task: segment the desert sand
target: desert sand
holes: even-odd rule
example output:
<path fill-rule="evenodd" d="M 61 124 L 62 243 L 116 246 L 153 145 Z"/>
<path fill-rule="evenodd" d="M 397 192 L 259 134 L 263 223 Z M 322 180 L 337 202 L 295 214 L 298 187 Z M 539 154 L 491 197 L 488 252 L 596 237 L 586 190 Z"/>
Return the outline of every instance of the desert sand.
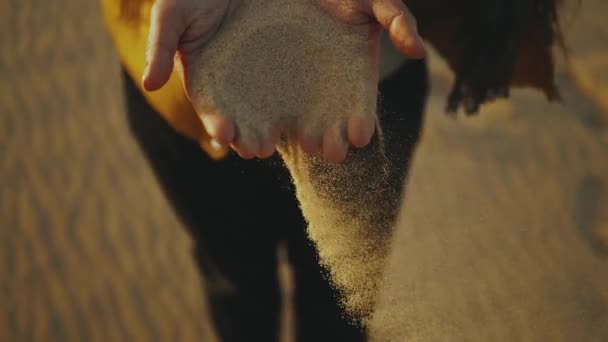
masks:
<path fill-rule="evenodd" d="M 544 337 L 601 340 L 607 310 L 605 240 L 608 176 L 606 93 L 606 66 L 601 62 L 608 49 L 603 15 L 607 9 L 602 0 L 588 0 L 568 30 L 575 67 L 562 69 L 559 80 L 567 106 L 548 105 L 537 93 L 517 92 L 513 103 L 502 102 L 484 109 L 482 116 L 454 121 L 442 116 L 449 75 L 441 64 L 433 64 L 433 86 L 423 138 L 411 170 L 405 204 L 391 254 L 372 331 L 379 341 L 401 341 L 401 336 L 430 340 L 451 334 L 466 337 L 505 337 L 533 340 Z M 11 1 L 0 3 L 0 40 L 12 48 L 0 51 L 0 307 L 0 341 L 119 341 L 214 340 L 206 315 L 200 280 L 190 256 L 190 243 L 156 185 L 125 124 L 118 61 L 103 29 L 97 3 L 64 0 L 56 2 Z M 560 331 L 542 329 L 552 323 L 565 323 Z"/>

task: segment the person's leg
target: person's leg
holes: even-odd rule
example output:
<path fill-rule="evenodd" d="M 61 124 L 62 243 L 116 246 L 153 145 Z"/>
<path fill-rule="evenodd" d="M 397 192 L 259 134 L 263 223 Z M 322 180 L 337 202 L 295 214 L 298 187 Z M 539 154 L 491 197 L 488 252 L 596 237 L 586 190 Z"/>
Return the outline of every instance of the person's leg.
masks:
<path fill-rule="evenodd" d="M 366 341 L 366 333 L 363 328 L 348 318 L 339 300 L 340 296 L 338 290 L 333 287 L 329 279 L 329 275 L 320 264 L 316 248 L 307 235 L 304 224 L 300 229 L 290 229 L 288 240 L 288 256 L 293 269 L 294 289 L 293 299 L 295 314 L 295 337 L 297 342 L 307 342 L 311 341 L 325 342 L 338 341 L 361 342 Z"/>
<path fill-rule="evenodd" d="M 205 282 L 210 308 L 217 331 L 222 341 L 276 341 L 278 334 L 278 320 L 280 294 L 277 276 L 277 247 L 282 229 L 267 218 L 284 207 L 297 206 L 294 198 L 290 203 L 282 184 L 288 183 L 289 179 L 277 179 L 273 164 L 281 163 L 278 159 L 267 161 L 245 161 L 233 155 L 222 161 L 213 161 L 202 151 L 197 143 L 178 134 L 158 115 L 147 104 L 129 76 L 124 76 L 128 106 L 128 118 L 131 129 L 152 167 L 167 197 L 195 241 L 195 257 Z"/>
<path fill-rule="evenodd" d="M 409 161 L 420 137 L 425 105 L 428 93 L 428 73 L 425 61 L 415 60 L 409 60 L 404 63 L 394 72 L 380 83 L 380 122 L 383 132 L 383 140 L 384 150 L 390 162 L 401 171 L 400 183 L 406 176 Z"/>

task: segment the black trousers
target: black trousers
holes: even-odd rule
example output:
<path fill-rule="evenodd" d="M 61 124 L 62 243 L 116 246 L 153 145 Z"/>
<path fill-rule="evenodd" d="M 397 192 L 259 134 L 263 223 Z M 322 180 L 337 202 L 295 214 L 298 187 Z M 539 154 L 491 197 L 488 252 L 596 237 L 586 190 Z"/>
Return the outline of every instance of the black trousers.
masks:
<path fill-rule="evenodd" d="M 347 320 L 336 299 L 338 293 L 328 284 L 325 271 L 321 267 L 314 247 L 307 237 L 305 223 L 298 206 L 288 172 L 278 155 L 266 160 L 244 160 L 233 154 L 221 161 L 214 161 L 207 157 L 196 143 L 176 133 L 147 103 L 130 78 L 123 72 L 130 127 L 170 202 L 195 242 L 194 256 L 204 280 L 213 321 L 221 341 L 276 341 L 278 336 L 280 293 L 277 271 L 277 248 L 280 243 L 286 243 L 289 260 L 294 270 L 295 290 L 296 339 L 301 342 L 336 341 L 366 341 L 365 331 Z M 411 61 L 403 64 L 395 73 L 380 84 L 382 116 L 381 123 L 386 133 L 386 147 L 391 157 L 407 162 L 418 139 L 427 89 L 427 73 L 425 63 L 418 61 Z"/>

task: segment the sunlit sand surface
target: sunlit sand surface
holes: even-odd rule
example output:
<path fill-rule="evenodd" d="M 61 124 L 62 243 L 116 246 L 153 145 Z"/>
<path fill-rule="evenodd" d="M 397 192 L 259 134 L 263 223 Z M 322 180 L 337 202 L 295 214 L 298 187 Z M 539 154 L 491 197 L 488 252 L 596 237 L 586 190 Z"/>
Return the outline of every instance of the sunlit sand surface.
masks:
<path fill-rule="evenodd" d="M 605 60 L 608 34 L 602 14 L 608 13 L 604 0 L 586 0 L 568 33 L 572 48 L 572 68 L 563 67 L 558 79 L 566 105 L 547 104 L 539 94 L 527 91 L 515 92 L 513 102 L 500 102 L 485 108 L 480 116 L 455 121 L 442 115 L 450 75 L 436 59 L 432 64 L 434 88 L 430 101 L 423 139 L 414 161 L 405 209 L 401 215 L 373 330 L 379 341 L 401 341 L 402 336 L 425 341 L 452 335 L 497 341 L 506 336 L 513 340 L 581 341 L 604 337 L 608 311 L 606 237 L 608 198 L 608 99 Z M 73 0 L 42 2 L 9 0 L 0 3 L 0 93 L 0 341 L 213 341 L 199 277 L 190 254 L 190 242 L 158 188 L 148 167 L 125 126 L 118 61 L 102 25 L 97 2 Z"/>

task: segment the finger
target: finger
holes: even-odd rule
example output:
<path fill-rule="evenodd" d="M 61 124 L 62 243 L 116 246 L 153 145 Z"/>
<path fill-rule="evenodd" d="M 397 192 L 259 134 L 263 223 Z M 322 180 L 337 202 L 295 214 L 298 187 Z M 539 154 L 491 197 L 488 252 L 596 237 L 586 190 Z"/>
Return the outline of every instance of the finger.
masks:
<path fill-rule="evenodd" d="M 173 70 L 174 57 L 178 47 L 180 37 L 184 29 L 183 21 L 177 8 L 171 0 L 157 0 L 151 10 L 150 31 L 148 39 L 147 54 L 147 64 L 142 81 L 145 89 L 151 91 L 160 89 L 169 79 Z"/>
<path fill-rule="evenodd" d="M 327 161 L 333 163 L 339 163 L 343 162 L 346 158 L 348 150 L 348 145 L 342 134 L 342 130 L 338 128 L 328 129 L 325 133 L 323 139 L 323 158 Z"/>
<path fill-rule="evenodd" d="M 205 128 L 206 132 L 215 140 L 221 144 L 225 145 L 229 144 L 233 142 L 235 138 L 235 129 L 234 125 L 231 120 L 222 115 L 218 114 L 204 114 L 200 116 L 202 123 Z"/>
<path fill-rule="evenodd" d="M 399 0 L 372 0 L 372 12 L 377 21 L 388 31 L 391 40 L 397 49 L 408 57 L 415 59 L 419 59 L 424 58 L 426 54 L 423 41 L 418 32 L 415 18 L 406 6 Z"/>

